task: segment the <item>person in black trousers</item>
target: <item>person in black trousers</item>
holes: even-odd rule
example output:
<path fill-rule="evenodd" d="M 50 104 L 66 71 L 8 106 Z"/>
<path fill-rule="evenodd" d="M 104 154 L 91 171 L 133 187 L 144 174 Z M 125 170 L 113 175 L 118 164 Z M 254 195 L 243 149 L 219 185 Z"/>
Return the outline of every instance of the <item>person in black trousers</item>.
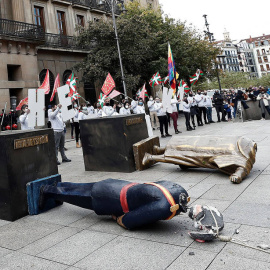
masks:
<path fill-rule="evenodd" d="M 223 97 L 219 92 L 219 90 L 216 90 L 214 96 L 213 94 L 213 99 L 214 105 L 216 109 L 218 120 L 218 122 L 221 122 L 220 117 L 220 113 L 222 113 L 222 121 L 226 122 L 224 110 L 223 101 Z"/>
<path fill-rule="evenodd" d="M 159 121 L 160 127 L 161 137 L 163 138 L 167 136 L 168 137 L 173 136 L 168 133 L 168 119 L 166 114 L 163 110 L 162 108 L 162 104 L 159 99 L 160 98 L 156 98 L 155 106 L 155 110 L 156 110 Z M 163 128 L 164 130 L 165 128 L 165 136 L 164 133 Z"/>

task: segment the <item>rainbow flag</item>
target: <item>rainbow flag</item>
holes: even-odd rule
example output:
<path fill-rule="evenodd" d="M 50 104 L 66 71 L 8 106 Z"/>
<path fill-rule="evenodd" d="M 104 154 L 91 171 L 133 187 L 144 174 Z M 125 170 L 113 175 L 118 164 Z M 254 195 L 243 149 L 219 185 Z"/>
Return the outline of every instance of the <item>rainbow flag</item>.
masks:
<path fill-rule="evenodd" d="M 169 80 L 171 87 L 174 91 L 174 93 L 175 93 L 177 85 L 176 84 L 176 72 L 175 63 L 173 57 L 173 56 L 170 45 L 168 42 L 168 68 L 169 76 Z"/>

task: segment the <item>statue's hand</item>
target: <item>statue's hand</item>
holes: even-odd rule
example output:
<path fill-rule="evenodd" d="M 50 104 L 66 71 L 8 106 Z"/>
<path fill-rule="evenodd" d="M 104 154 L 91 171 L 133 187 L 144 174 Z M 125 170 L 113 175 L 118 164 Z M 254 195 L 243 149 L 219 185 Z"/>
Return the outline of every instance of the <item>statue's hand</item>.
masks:
<path fill-rule="evenodd" d="M 232 174 L 230 177 L 231 182 L 238 184 L 242 182 L 242 178 L 235 174 Z"/>

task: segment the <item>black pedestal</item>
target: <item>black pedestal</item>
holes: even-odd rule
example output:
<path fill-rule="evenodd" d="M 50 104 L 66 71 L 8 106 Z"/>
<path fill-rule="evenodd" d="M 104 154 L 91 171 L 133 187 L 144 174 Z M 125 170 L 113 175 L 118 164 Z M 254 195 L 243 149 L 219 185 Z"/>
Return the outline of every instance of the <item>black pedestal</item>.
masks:
<path fill-rule="evenodd" d="M 41 130 L 21 131 L 4 132 L 0 133 L 0 170 L 1 174 L 0 189 L 0 219 L 11 221 L 13 221 L 22 217 L 28 215 L 26 188 L 27 183 L 34 180 L 52 175 L 58 174 L 58 170 L 56 162 L 55 147 L 53 129 L 43 129 Z"/>
<path fill-rule="evenodd" d="M 144 114 L 138 115 L 120 116 L 89 119 L 80 121 L 80 127 L 81 139 L 83 151 L 85 167 L 85 171 L 97 171 L 120 172 L 131 172 L 135 171 L 135 164 L 133 152 L 133 144 L 134 144 L 148 137 L 148 133 Z"/>

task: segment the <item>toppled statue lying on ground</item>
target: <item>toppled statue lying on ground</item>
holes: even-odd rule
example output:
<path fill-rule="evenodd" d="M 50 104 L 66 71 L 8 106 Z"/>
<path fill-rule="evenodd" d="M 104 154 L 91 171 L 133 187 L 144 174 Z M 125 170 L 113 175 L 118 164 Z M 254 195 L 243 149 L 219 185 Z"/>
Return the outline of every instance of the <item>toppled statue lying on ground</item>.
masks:
<path fill-rule="evenodd" d="M 143 184 L 135 183 L 131 183 L 127 181 L 112 179 L 109 179 L 98 182 L 90 183 L 82 183 L 56 182 L 52 185 L 42 185 L 40 189 L 39 200 L 39 208 L 43 210 L 48 200 L 54 200 L 60 202 L 65 202 L 88 209 L 94 210 L 97 215 L 112 215 L 116 220 L 119 225 L 127 229 L 133 229 L 138 227 L 156 222 L 160 220 L 168 220 L 183 212 L 187 212 L 187 204 L 189 200 L 188 194 L 186 190 L 178 184 L 167 181 L 161 181 L 153 183 L 147 183 Z M 40 185 L 40 181 L 37 183 Z"/>
<path fill-rule="evenodd" d="M 178 136 L 172 138 L 166 147 L 162 147 L 154 146 L 154 152 L 156 155 L 145 154 L 142 163 L 144 165 L 151 161 L 169 163 L 179 165 L 181 169 L 196 168 L 200 167 L 205 168 L 218 169 L 223 172 L 230 175 L 230 180 L 234 183 L 240 183 L 250 172 L 255 162 L 255 158 L 257 149 L 257 144 L 250 139 L 245 137 L 227 136 L 218 137 L 214 136 L 202 136 L 186 137 Z"/>

